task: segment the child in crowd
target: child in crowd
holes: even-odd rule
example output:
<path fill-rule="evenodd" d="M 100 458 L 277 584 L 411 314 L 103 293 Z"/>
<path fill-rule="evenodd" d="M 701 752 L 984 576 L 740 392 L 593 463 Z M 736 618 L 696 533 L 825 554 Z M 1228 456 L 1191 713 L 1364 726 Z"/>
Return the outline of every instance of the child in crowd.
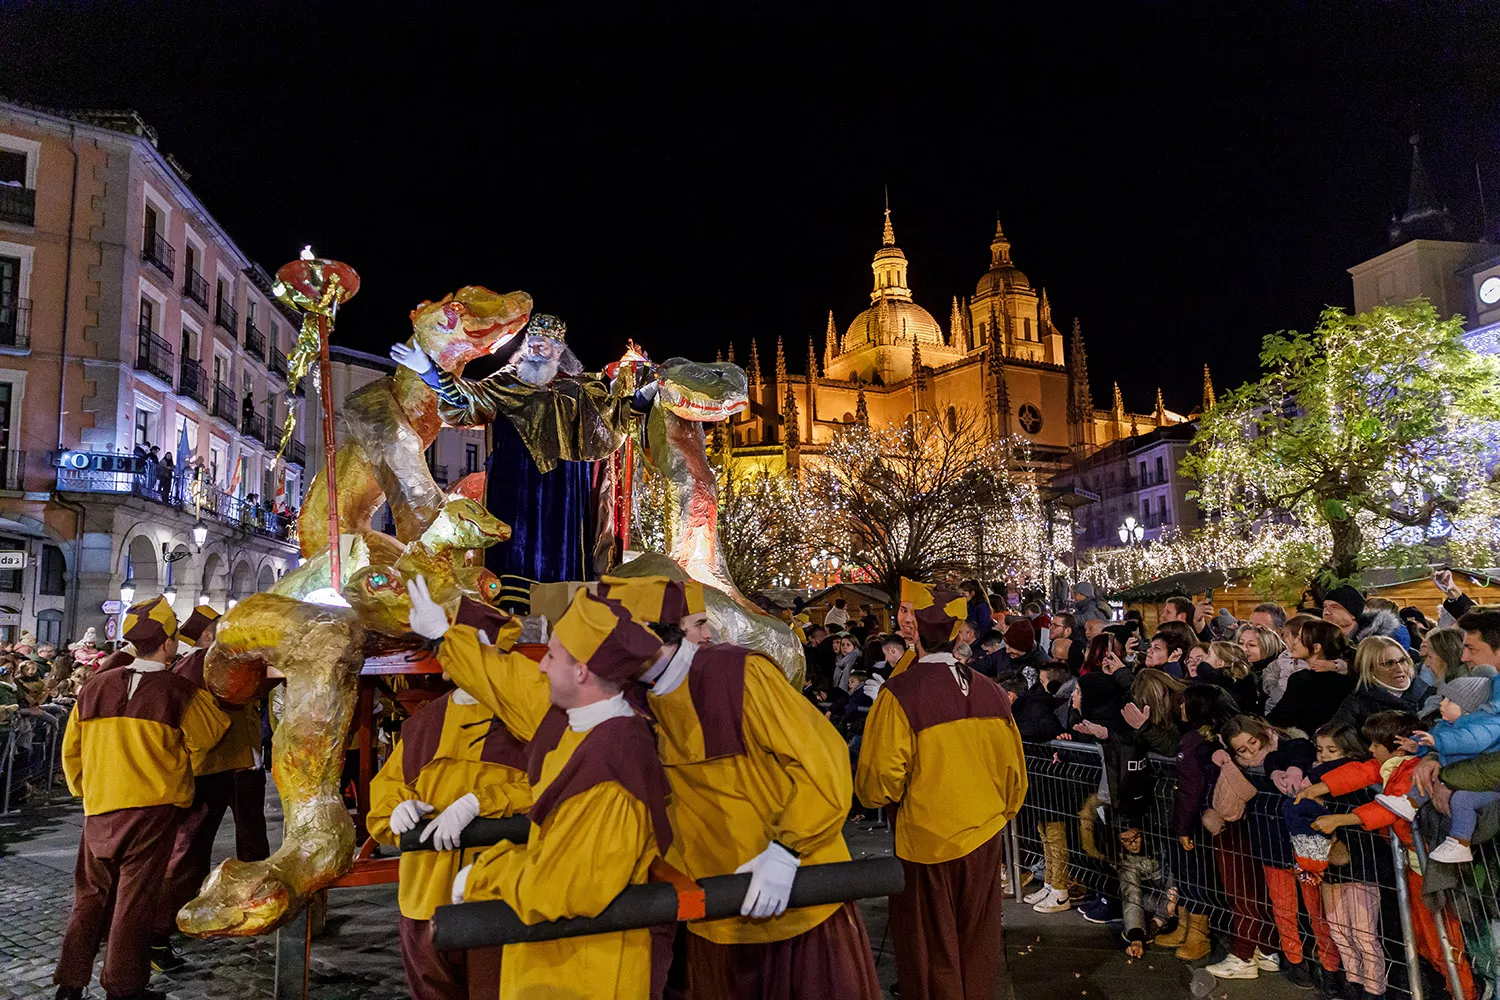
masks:
<path fill-rule="evenodd" d="M 1486 676 L 1467 676 L 1453 679 L 1441 686 L 1440 719 L 1429 731 L 1417 730 L 1411 738 L 1403 740 L 1401 750 L 1420 757 L 1434 750 L 1444 765 L 1500 750 L 1500 717 L 1489 711 L 1492 680 Z M 1451 825 L 1448 837 L 1428 853 L 1431 860 L 1447 863 L 1462 863 L 1474 860 L 1470 844 L 1476 823 L 1478 810 L 1500 801 L 1500 789 L 1482 792 L 1454 791 L 1450 801 Z M 1429 797 L 1413 787 L 1403 795 L 1376 795 L 1376 801 L 1409 823 L 1416 818 L 1417 810 Z"/>
<path fill-rule="evenodd" d="M 1028 684 L 1020 671 L 1010 671 L 1000 675 L 996 680 L 1009 699 L 1012 714 L 1023 741 L 1033 743 L 1042 743 L 1056 738 L 1061 732 L 1061 725 L 1056 714 L 1054 700 L 1040 681 L 1036 684 Z"/>
<path fill-rule="evenodd" d="M 1209 651 L 1209 644 L 1201 641 L 1192 644 L 1187 651 L 1183 661 L 1185 680 L 1200 680 L 1205 679 L 1199 675 L 1199 668 L 1207 658 Z"/>
<path fill-rule="evenodd" d="M 1131 825 L 1119 833 L 1120 852 L 1116 867 L 1120 883 L 1126 952 L 1132 958 L 1143 957 L 1145 943 L 1177 928 L 1177 892 L 1170 869 L 1146 850 L 1142 830 Z"/>
<path fill-rule="evenodd" d="M 1211 669 L 1205 672 L 1200 666 L 1200 675 L 1207 674 L 1206 680 L 1222 685 L 1235 701 L 1241 712 L 1250 715 L 1257 715 L 1260 710 L 1260 689 L 1249 660 L 1241 646 L 1234 642 L 1216 641 L 1211 643 L 1206 664 Z"/>

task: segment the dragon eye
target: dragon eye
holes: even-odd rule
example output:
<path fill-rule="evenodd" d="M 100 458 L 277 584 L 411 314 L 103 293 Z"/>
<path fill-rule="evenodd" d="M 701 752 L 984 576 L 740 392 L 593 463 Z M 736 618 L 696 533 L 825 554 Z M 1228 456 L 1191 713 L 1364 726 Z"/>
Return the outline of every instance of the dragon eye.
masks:
<path fill-rule="evenodd" d="M 372 584 L 377 587 L 386 585 L 388 582 L 388 577 L 384 574 L 372 574 L 371 580 Z"/>

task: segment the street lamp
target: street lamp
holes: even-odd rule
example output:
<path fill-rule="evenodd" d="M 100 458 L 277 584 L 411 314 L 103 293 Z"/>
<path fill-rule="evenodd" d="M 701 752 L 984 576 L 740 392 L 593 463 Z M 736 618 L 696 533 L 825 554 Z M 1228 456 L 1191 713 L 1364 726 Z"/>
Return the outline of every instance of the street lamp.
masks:
<path fill-rule="evenodd" d="M 196 522 L 192 530 L 192 535 L 195 545 L 200 553 L 206 541 L 207 535 L 207 528 L 200 516 Z"/>
<path fill-rule="evenodd" d="M 163 591 L 163 596 L 170 606 L 174 605 L 178 594 L 175 584 L 169 583 Z"/>
<path fill-rule="evenodd" d="M 120 589 L 120 595 L 122 603 L 128 607 L 132 604 L 136 589 L 135 583 L 132 577 L 127 577 Z"/>
<path fill-rule="evenodd" d="M 1122 544 L 1134 544 L 1142 541 L 1145 530 L 1144 526 L 1138 523 L 1133 516 L 1127 516 L 1124 522 L 1118 529 L 1118 535 Z"/>
<path fill-rule="evenodd" d="M 198 600 L 198 604 L 201 606 L 210 604 L 210 597 L 206 594 L 201 594 Z"/>

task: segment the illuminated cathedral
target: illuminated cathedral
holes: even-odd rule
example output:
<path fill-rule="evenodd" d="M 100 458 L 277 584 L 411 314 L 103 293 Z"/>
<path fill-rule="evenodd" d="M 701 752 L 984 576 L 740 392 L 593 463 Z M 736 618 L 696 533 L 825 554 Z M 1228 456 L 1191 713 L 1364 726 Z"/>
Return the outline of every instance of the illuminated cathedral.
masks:
<path fill-rule="evenodd" d="M 785 339 L 778 335 L 769 372 L 762 368 L 758 344 L 752 340 L 747 364 L 751 404 L 729 428 L 733 459 L 773 470 L 821 454 L 841 427 L 858 421 L 877 426 L 905 421 L 919 410 L 938 420 L 954 420 L 961 409 L 983 415 L 987 434 L 997 437 L 1019 434 L 1028 439 L 1037 469 L 1056 471 L 1112 442 L 1189 419 L 1165 408 L 1159 388 L 1154 413 L 1127 413 L 1117 382 L 1109 408 L 1097 408 L 1092 397 L 1081 325 L 1074 319 L 1067 352 L 1044 289 L 1036 288 L 1012 260 L 1011 244 L 998 220 L 990 247 L 990 267 L 978 280 L 972 296 L 953 296 L 946 331 L 928 310 L 916 302 L 908 278 L 908 258 L 897 245 L 887 205 L 881 244 L 873 257 L 871 302 L 840 334 L 831 311 L 819 350 L 814 336 L 808 336 L 801 375 L 790 372 Z"/>

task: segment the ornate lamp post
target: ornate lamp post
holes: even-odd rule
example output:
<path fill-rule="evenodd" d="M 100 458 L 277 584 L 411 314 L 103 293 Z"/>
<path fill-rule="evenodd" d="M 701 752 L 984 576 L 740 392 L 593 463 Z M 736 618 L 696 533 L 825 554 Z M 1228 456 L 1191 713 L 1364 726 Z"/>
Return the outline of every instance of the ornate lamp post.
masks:
<path fill-rule="evenodd" d="M 1131 545 L 1140 543 L 1143 539 L 1145 529 L 1143 525 L 1139 524 L 1133 516 L 1127 516 L 1123 524 L 1119 527 L 1117 532 L 1122 544 Z"/>

